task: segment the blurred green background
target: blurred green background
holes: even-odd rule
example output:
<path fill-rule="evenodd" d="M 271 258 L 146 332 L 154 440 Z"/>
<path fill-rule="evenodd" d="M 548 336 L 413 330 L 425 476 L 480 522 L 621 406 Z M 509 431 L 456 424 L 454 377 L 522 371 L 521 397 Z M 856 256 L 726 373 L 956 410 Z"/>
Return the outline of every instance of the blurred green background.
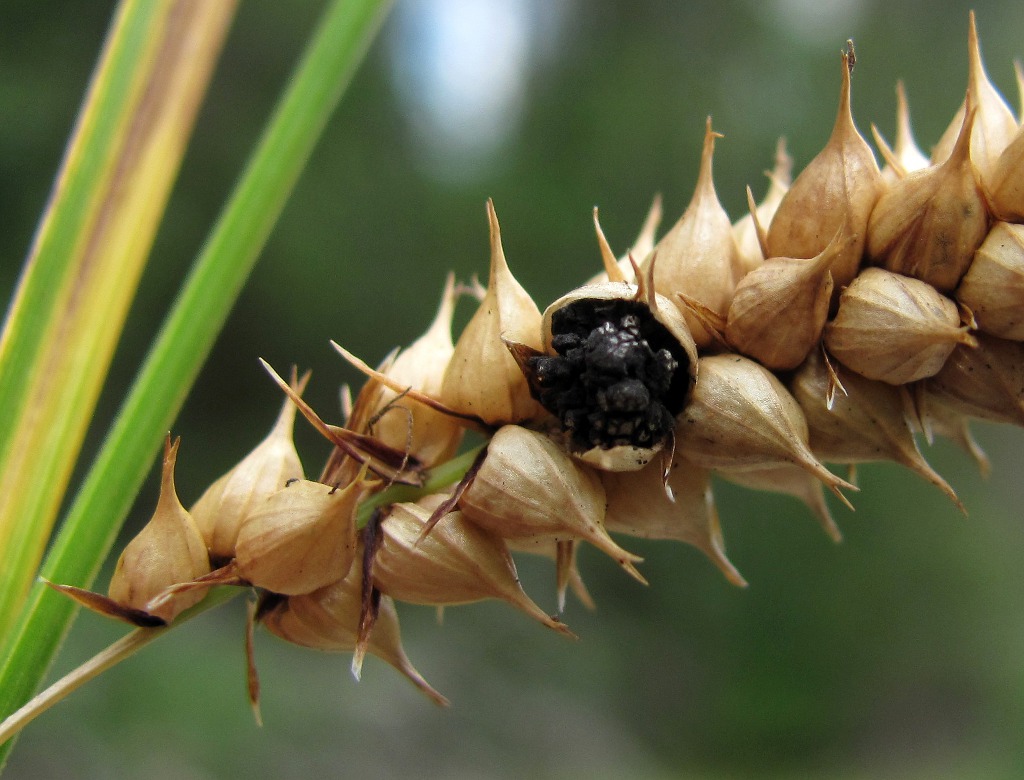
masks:
<path fill-rule="evenodd" d="M 440 712 L 384 664 L 369 659 L 359 685 L 348 674 L 348 659 L 285 645 L 262 631 L 257 639 L 266 727 L 255 727 L 244 697 L 241 604 L 202 617 L 86 687 L 27 729 L 7 766 L 11 778 L 581 777 L 1011 778 L 1024 776 L 1024 549 L 1018 431 L 977 426 L 995 469 L 986 482 L 966 455 L 944 442 L 925 451 L 971 510 L 965 520 L 944 496 L 894 465 L 862 466 L 855 514 L 832 504 L 847 539 L 834 546 L 796 502 L 720 484 L 716 489 L 730 556 L 752 585 L 735 590 L 696 551 L 671 543 L 629 542 L 652 586 L 642 589 L 609 561 L 587 550 L 581 567 L 600 609 L 590 614 L 570 598 L 566 619 L 582 640 L 568 643 L 501 604 L 449 609 L 439 627 L 432 609 L 402 608 L 405 647 L 422 673 L 454 703 Z M 855 38 L 854 116 L 865 135 L 871 123 L 893 138 L 895 79 L 905 79 L 918 141 L 927 150 L 964 96 L 968 7 L 975 7 L 987 69 L 1016 112 L 1019 102 L 1011 62 L 1024 54 L 1024 5 L 1018 0 L 883 3 L 876 0 L 643 0 L 400 0 L 320 145 L 174 430 L 183 436 L 177 486 L 187 504 L 263 436 L 278 409 L 279 395 L 255 361 L 314 368 L 309 400 L 335 420 L 338 385 L 359 380 L 328 347 L 332 337 L 371 362 L 419 335 L 433 314 L 445 271 L 487 274 L 486 197 L 494 197 L 510 265 L 541 307 L 598 269 L 589 209 L 599 204 L 605 231 L 617 252 L 630 244 L 655 192 L 663 192 L 668 222 L 680 215 L 692 193 L 706 114 L 721 133 L 714 173 L 720 198 L 734 220 L 745 210 L 744 184 L 763 194 L 777 136 L 785 135 L 799 171 L 825 143 L 835 115 L 842 44 Z M 249 0 L 243 3 L 202 114 L 86 449 L 93 453 L 167 307 L 251 147 L 322 5 Z M 8 0 L 0 9 L 0 289 L 6 301 L 36 227 L 114 4 Z M 72 668 L 122 632 L 94 615 L 78 619 L 54 673 Z M 524 560 L 521 572 L 528 589 L 546 609 L 554 609 L 550 567 Z M 317 472 L 327 448 L 300 422 L 297 438 L 309 472 Z M 133 531 L 147 518 L 156 497 L 152 478 L 129 522 Z"/>

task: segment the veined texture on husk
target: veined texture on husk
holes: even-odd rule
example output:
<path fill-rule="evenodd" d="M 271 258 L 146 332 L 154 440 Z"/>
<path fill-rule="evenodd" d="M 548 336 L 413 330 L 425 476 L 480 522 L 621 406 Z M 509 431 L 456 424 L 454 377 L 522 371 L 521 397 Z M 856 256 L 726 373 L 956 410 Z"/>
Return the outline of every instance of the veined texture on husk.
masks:
<path fill-rule="evenodd" d="M 715 139 L 721 136 L 713 131 L 708 117 L 697 185 L 689 205 L 675 225 L 665 234 L 645 261 L 642 270 L 646 270 L 654 262 L 654 290 L 676 303 L 676 293 L 683 293 L 724 318 L 734 290 L 745 271 L 733 235 L 731 222 L 719 200 L 714 186 L 712 166 Z M 678 303 L 698 346 L 706 346 L 712 342 L 712 337 L 684 304 Z"/>
<path fill-rule="evenodd" d="M 519 343 L 540 350 L 540 332 L 541 314 L 535 303 L 514 277 L 509 269 L 502 246 L 499 226 L 492 202 L 488 201 L 487 208 L 490 225 L 491 264 L 487 291 L 477 310 L 457 341 L 442 380 L 440 399 L 444 404 L 457 412 L 474 416 L 492 425 L 528 420 L 544 414 L 539 405 L 532 397 L 525 377 L 505 345 L 506 341 Z"/>
<path fill-rule="evenodd" d="M 855 127 L 850 106 L 850 66 L 847 53 L 842 54 L 842 82 L 838 112 L 831 136 L 825 147 L 797 177 L 782 200 L 768 229 L 767 246 L 770 257 L 812 258 L 818 255 L 841 229 L 845 235 L 859 237 L 835 261 L 831 269 L 836 292 L 851 281 L 858 271 L 863 253 L 869 215 L 884 188 L 884 183 L 872 151 Z"/>

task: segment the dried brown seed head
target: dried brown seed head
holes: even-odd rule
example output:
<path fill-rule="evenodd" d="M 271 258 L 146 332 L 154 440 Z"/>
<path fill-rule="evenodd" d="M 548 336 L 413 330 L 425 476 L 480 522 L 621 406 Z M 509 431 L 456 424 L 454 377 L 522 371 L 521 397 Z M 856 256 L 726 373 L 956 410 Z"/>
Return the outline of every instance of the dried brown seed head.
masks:
<path fill-rule="evenodd" d="M 160 492 L 157 507 L 149 521 L 121 553 L 108 589 L 109 598 L 121 605 L 148 612 L 168 623 L 181 612 L 199 602 L 205 595 L 205 591 L 199 590 L 181 594 L 150 611 L 148 604 L 170 586 L 190 581 L 210 571 L 209 557 L 201 534 L 194 521 L 178 500 L 174 484 L 174 470 L 180 439 L 176 439 L 172 445 L 169 436 L 165 443 Z"/>
<path fill-rule="evenodd" d="M 863 376 L 892 384 L 904 384 L 936 374 L 957 345 L 972 345 L 974 340 L 967 327 L 960 324 L 960 313 L 955 303 L 924 282 L 877 268 L 867 268 L 842 293 L 837 317 L 826 325 L 824 339 L 827 348 L 842 364 Z"/>

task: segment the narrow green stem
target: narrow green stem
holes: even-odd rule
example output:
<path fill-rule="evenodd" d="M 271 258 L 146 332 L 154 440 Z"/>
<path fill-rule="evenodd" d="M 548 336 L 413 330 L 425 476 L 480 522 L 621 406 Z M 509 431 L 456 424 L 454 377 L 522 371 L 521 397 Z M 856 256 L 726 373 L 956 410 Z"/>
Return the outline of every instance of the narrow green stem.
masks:
<path fill-rule="evenodd" d="M 0 745 L 4 744 L 37 717 L 97 676 L 130 657 L 177 626 L 228 601 L 242 592 L 236 588 L 222 587 L 213 590 L 197 605 L 182 613 L 172 625 L 153 628 L 138 628 L 113 643 L 105 649 L 48 687 L 0 723 Z"/>
<path fill-rule="evenodd" d="M 357 528 L 363 528 L 369 521 L 375 508 L 391 504 L 415 501 L 424 496 L 432 494 L 461 480 L 485 445 L 480 445 L 463 454 L 430 470 L 423 486 L 395 485 L 370 497 L 361 503 L 357 511 Z"/>

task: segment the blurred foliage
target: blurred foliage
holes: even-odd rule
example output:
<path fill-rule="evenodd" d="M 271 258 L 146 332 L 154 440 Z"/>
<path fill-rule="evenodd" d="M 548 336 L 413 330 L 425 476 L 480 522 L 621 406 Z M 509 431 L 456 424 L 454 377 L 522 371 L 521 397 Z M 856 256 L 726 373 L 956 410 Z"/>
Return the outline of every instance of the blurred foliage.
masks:
<path fill-rule="evenodd" d="M 205 616 L 79 692 L 27 730 L 7 767 L 11 777 L 438 777 L 898 777 L 1017 777 L 1024 774 L 1024 566 L 1021 483 L 1013 478 L 1021 432 L 983 426 L 979 433 L 995 464 L 991 481 L 982 482 L 968 458 L 943 442 L 926 451 L 972 512 L 966 521 L 939 493 L 895 466 L 862 466 L 856 515 L 833 506 L 847 540 L 834 547 L 796 503 L 722 484 L 716 490 L 731 557 L 752 585 L 745 592 L 732 588 L 695 551 L 675 545 L 631 542 L 652 585 L 643 589 L 597 555 L 583 555 L 583 573 L 600 608 L 592 615 L 571 600 L 566 619 L 582 640 L 574 645 L 540 630 L 501 604 L 449 609 L 440 628 L 431 609 L 402 610 L 406 649 L 423 674 L 455 704 L 438 712 L 390 669 L 370 661 L 358 686 L 349 677 L 347 659 L 289 647 L 261 632 L 257 650 L 264 681 L 264 730 L 255 729 L 243 696 L 242 617 L 237 604 Z M 717 146 L 715 178 L 721 200 L 734 219 L 742 213 L 744 184 L 762 194 L 776 138 L 785 134 L 799 171 L 825 143 L 836 111 L 840 48 L 849 36 L 857 42 L 853 114 L 865 135 L 872 122 L 892 138 L 895 79 L 905 79 L 916 134 L 923 149 L 938 137 L 964 95 L 967 7 L 975 8 L 988 72 L 1015 108 L 1019 105 L 1010 61 L 1023 55 L 1024 7 L 1018 0 L 829 4 L 841 26 L 813 26 L 812 4 L 799 1 L 563 0 L 568 6 L 558 52 L 531 73 L 521 126 L 508 147 L 472 179 L 437 181 L 418 157 L 407 107 L 396 98 L 390 24 L 355 80 L 270 242 L 174 432 L 184 436 L 177 483 L 186 503 L 260 439 L 274 418 L 280 398 L 255 361 L 314 368 L 309 400 L 329 418 L 336 418 L 338 385 L 359 380 L 328 347 L 332 337 L 371 362 L 418 335 L 432 316 L 446 269 L 465 277 L 487 272 L 486 196 L 495 198 L 510 266 L 542 307 L 598 268 L 589 210 L 596 203 L 616 251 L 630 243 L 654 194 L 663 192 L 668 221 L 682 213 L 694 184 L 706 114 L 726 137 Z M 317 3 L 244 2 L 202 114 L 85 452 L 93 452 L 183 274 L 195 255 L 320 9 Z M 0 8 L 0 294 L 7 298 L 53 178 L 113 4 L 19 0 Z M 121 632 L 92 615 L 79 619 L 57 671 L 69 669 Z M 521 573 L 528 589 L 546 609 L 554 604 L 549 566 L 524 560 Z M 326 448 L 301 426 L 298 443 L 312 472 Z M 152 487 L 139 498 L 134 528 L 147 517 L 156 495 Z"/>

